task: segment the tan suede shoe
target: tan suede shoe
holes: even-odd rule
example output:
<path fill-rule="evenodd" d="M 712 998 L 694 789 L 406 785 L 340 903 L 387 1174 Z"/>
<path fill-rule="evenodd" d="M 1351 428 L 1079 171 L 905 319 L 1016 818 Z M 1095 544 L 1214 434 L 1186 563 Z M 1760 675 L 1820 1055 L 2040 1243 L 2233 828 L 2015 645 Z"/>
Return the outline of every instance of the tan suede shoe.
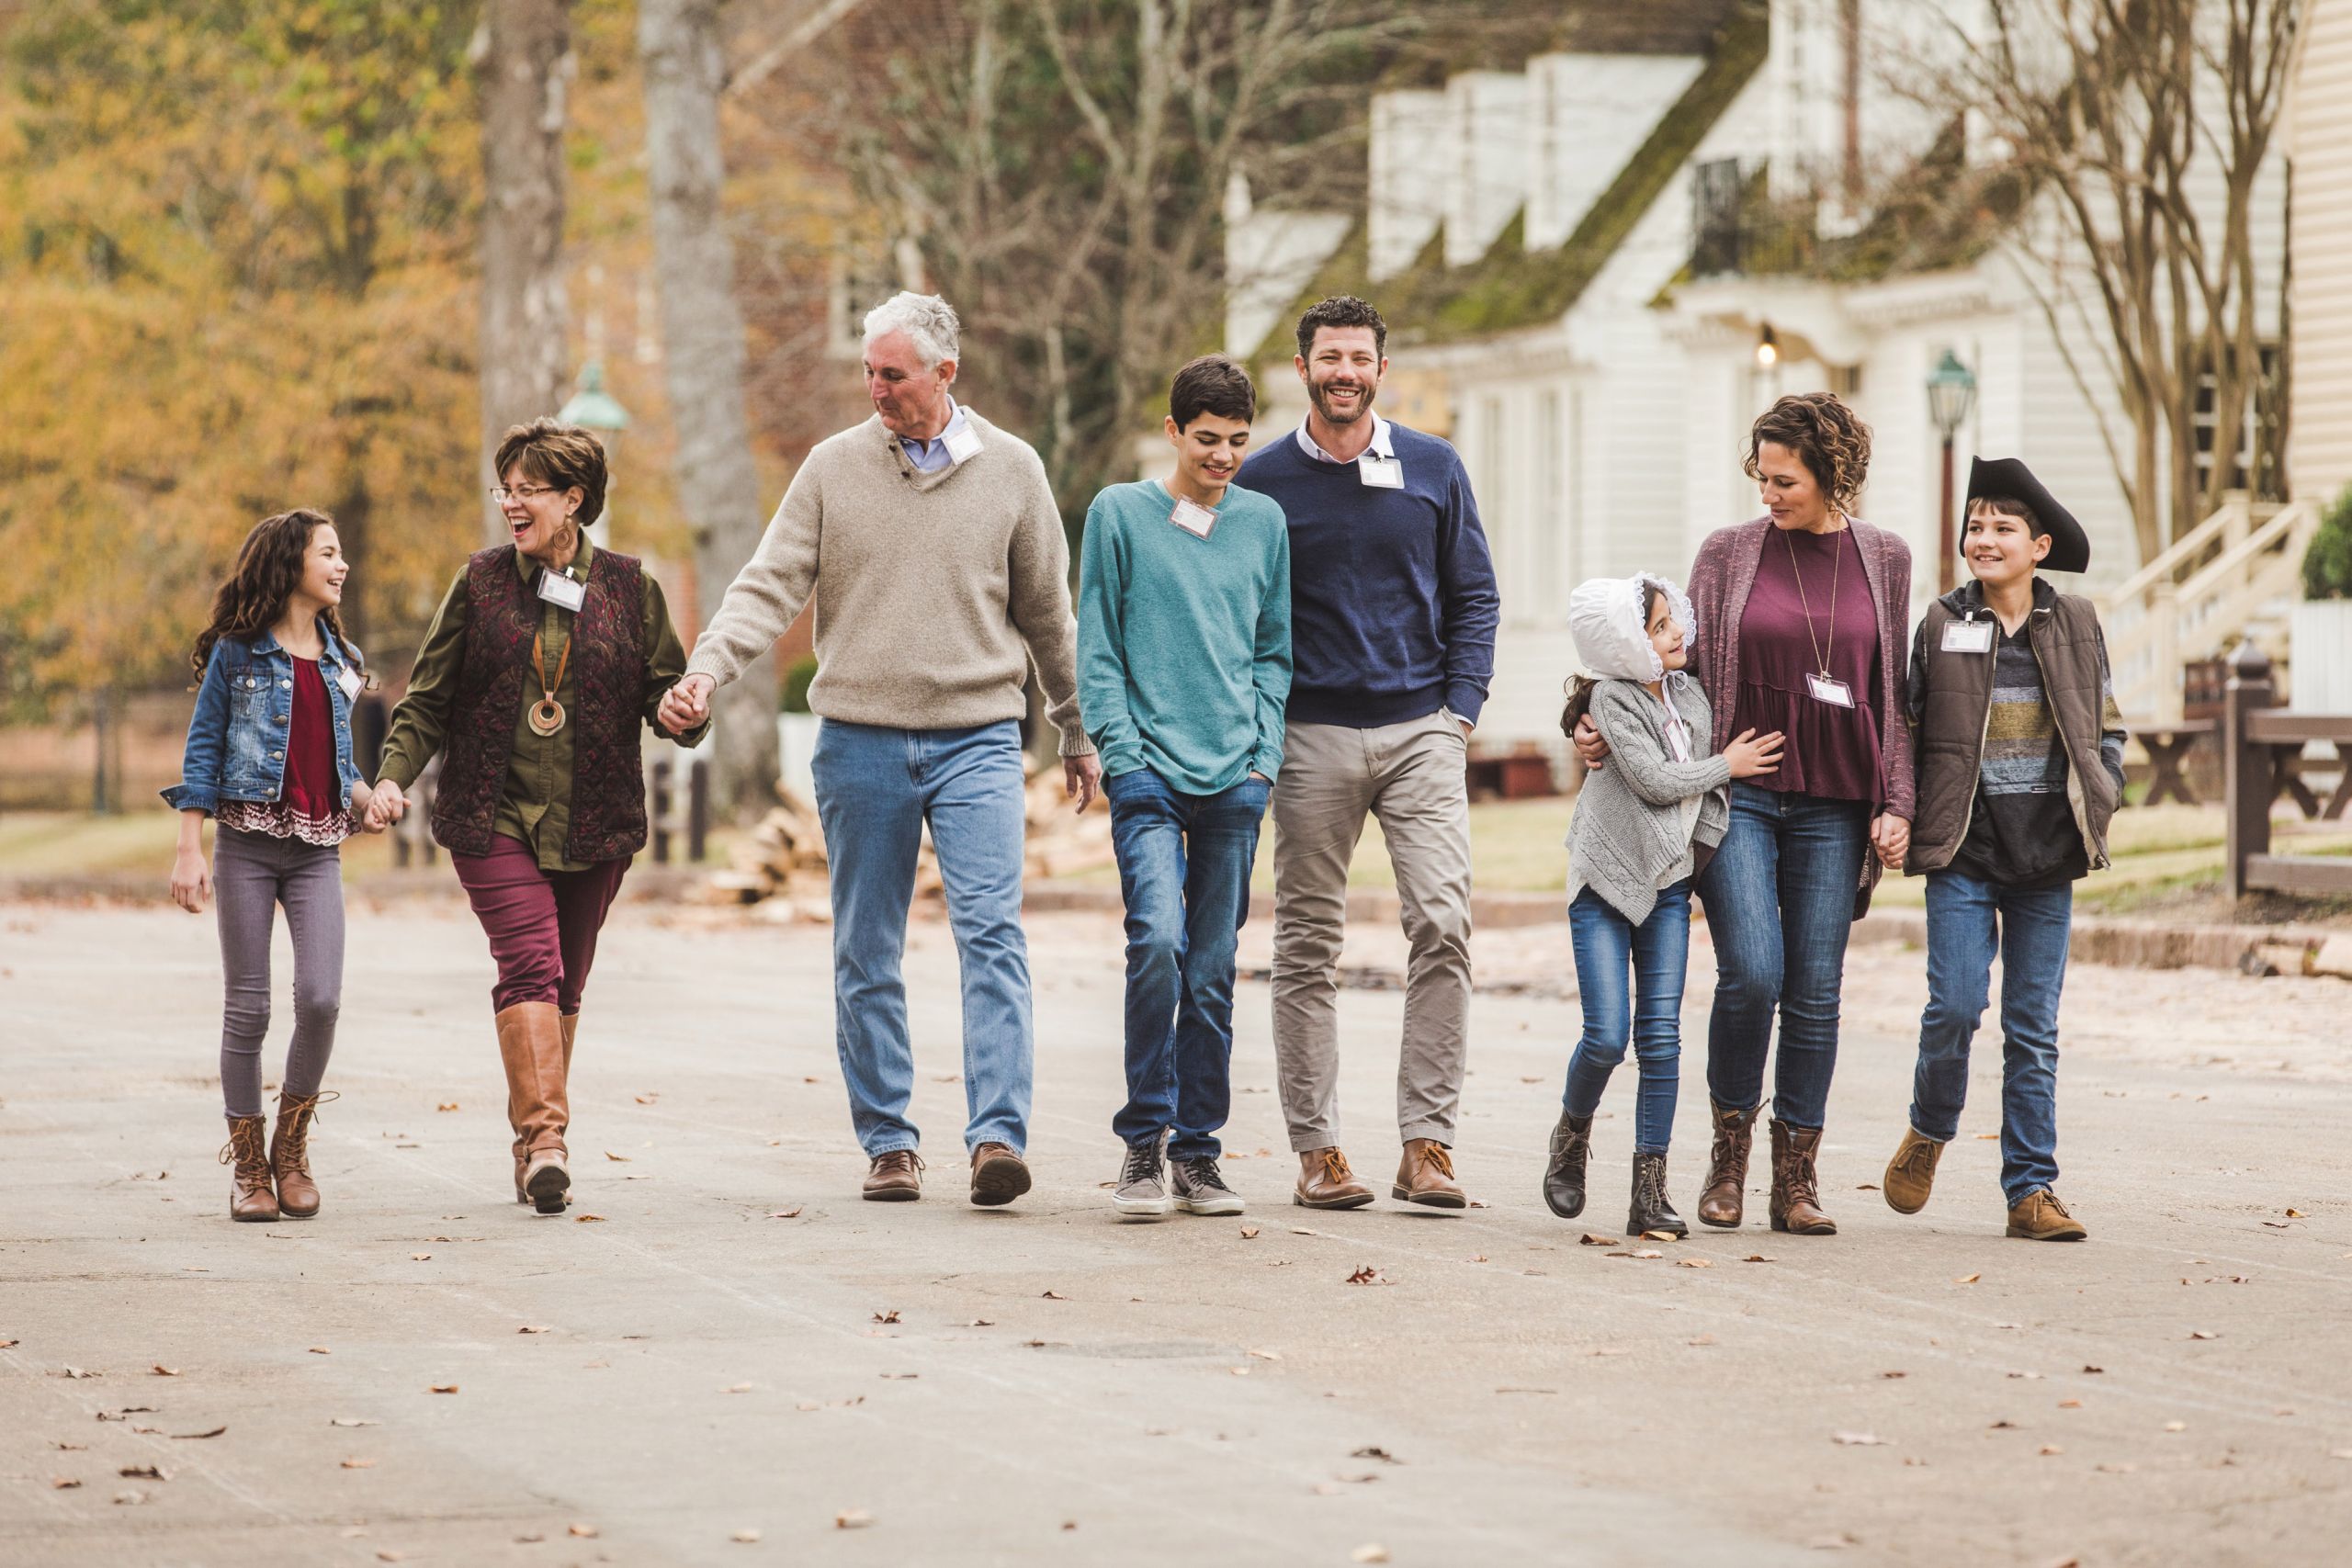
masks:
<path fill-rule="evenodd" d="M 2087 1238 L 2086 1227 L 2074 1219 L 2056 1195 L 2048 1188 L 2037 1189 L 2009 1210 L 2007 1232 L 2008 1236 L 2044 1241 L 2080 1241 Z"/>
<path fill-rule="evenodd" d="M 1396 1200 L 1430 1207 L 1457 1210 L 1466 1208 L 1466 1198 L 1453 1178 L 1448 1147 L 1431 1139 L 1413 1139 L 1406 1141 L 1398 1172 L 1391 1194 Z"/>
<path fill-rule="evenodd" d="M 1905 1215 L 1918 1213 L 1929 1199 L 1939 1156 L 1946 1145 L 1907 1127 L 1903 1141 L 1886 1168 L 1883 1179 L 1883 1193 L 1890 1207 Z"/>
<path fill-rule="evenodd" d="M 1301 1173 L 1294 1192 L 1294 1204 L 1315 1209 L 1338 1210 L 1353 1209 L 1372 1203 L 1374 1191 L 1353 1174 L 1345 1156 L 1336 1145 L 1300 1152 Z"/>

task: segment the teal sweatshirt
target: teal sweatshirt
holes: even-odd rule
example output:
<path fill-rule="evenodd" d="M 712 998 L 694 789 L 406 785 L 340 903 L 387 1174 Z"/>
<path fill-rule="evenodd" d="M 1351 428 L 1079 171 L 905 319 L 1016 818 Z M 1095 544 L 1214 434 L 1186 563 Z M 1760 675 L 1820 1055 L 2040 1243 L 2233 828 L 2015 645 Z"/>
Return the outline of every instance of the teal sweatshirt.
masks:
<path fill-rule="evenodd" d="M 1292 677 L 1289 537 L 1283 510 L 1265 496 L 1228 486 L 1206 538 L 1171 521 L 1175 500 L 1161 483 L 1148 480 L 1105 488 L 1090 506 L 1082 543 L 1079 615 L 1078 684 L 1082 724 L 1099 750 L 1106 776 L 1149 768 L 1182 794 L 1210 795 L 1233 787 L 1253 771 L 1272 780 L 1281 765 L 1284 711 Z"/>

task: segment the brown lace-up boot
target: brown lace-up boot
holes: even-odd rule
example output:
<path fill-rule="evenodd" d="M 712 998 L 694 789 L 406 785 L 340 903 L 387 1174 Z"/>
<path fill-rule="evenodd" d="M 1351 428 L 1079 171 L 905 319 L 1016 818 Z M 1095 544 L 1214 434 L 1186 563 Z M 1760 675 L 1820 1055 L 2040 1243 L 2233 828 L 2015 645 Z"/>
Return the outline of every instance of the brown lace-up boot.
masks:
<path fill-rule="evenodd" d="M 265 1116 L 228 1117 L 229 1142 L 220 1153 L 220 1163 L 232 1167 L 231 1214 L 233 1221 L 272 1223 L 280 1219 L 280 1207 L 272 1185 L 272 1174 L 266 1139 Z"/>
<path fill-rule="evenodd" d="M 1448 1147 L 1430 1139 L 1411 1139 L 1405 1142 L 1399 1168 L 1391 1194 L 1396 1200 L 1431 1207 L 1460 1210 L 1466 1207 L 1466 1197 L 1454 1179 Z"/>
<path fill-rule="evenodd" d="M 1714 1132 L 1709 1171 L 1696 1212 L 1701 1223 L 1717 1228 L 1739 1228 L 1744 1219 L 1744 1187 L 1751 1148 L 1754 1124 L 1762 1107 L 1736 1110 L 1710 1100 Z"/>
<path fill-rule="evenodd" d="M 1370 1204 L 1375 1196 L 1370 1187 L 1355 1177 L 1343 1153 L 1335 1145 L 1300 1152 L 1301 1173 L 1294 1191 L 1294 1204 L 1315 1209 L 1352 1209 Z"/>
<path fill-rule="evenodd" d="M 269 1164 L 275 1179 L 280 1213 L 288 1219 L 307 1219 L 318 1213 L 322 1198 L 307 1164 L 307 1134 L 310 1123 L 317 1119 L 317 1108 L 326 1100 L 340 1098 L 332 1091 L 297 1098 L 281 1092 L 278 1100 L 278 1113 L 268 1148 Z"/>
<path fill-rule="evenodd" d="M 510 1115 L 525 1161 L 520 1188 L 541 1213 L 560 1213 L 567 1205 L 570 1182 L 565 1138 L 568 1123 L 568 1099 L 561 1021 L 554 1003 L 528 1002 L 509 1007 L 494 1016 L 509 1088 Z"/>
<path fill-rule="evenodd" d="M 1775 1118 L 1769 1122 L 1772 1145 L 1773 1176 L 1769 1212 L 1771 1230 L 1807 1235 L 1829 1235 L 1837 1234 L 1836 1223 L 1821 1210 L 1815 1161 L 1823 1131 L 1818 1128 L 1799 1128 Z"/>

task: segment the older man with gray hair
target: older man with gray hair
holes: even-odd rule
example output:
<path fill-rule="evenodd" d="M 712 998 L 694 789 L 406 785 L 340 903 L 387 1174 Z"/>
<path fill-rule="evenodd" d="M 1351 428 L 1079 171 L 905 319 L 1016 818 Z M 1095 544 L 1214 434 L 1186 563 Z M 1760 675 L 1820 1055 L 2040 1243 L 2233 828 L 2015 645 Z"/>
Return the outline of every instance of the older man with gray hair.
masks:
<path fill-rule="evenodd" d="M 1024 776 L 1019 731 L 1027 671 L 1034 660 L 1060 741 L 1067 787 L 1082 812 L 1096 794 L 1101 770 L 1079 718 L 1067 540 L 1042 463 L 1033 448 L 955 400 L 960 322 L 944 299 L 902 291 L 865 318 L 864 372 L 876 416 L 818 445 L 798 469 L 757 548 L 708 622 L 670 700 L 677 717 L 706 712 L 709 694 L 775 643 L 813 596 L 819 671 L 807 695 L 823 721 L 811 763 L 832 879 L 837 1043 L 856 1134 L 870 1162 L 865 1199 L 910 1201 L 922 1193 L 918 1132 L 908 1115 L 914 1068 L 900 964 L 922 831 L 930 827 L 960 959 L 971 1201 L 1005 1204 L 1030 1188 L 1023 1155 L 1032 1087 L 1032 991 L 1020 915 L 1024 847 Z"/>

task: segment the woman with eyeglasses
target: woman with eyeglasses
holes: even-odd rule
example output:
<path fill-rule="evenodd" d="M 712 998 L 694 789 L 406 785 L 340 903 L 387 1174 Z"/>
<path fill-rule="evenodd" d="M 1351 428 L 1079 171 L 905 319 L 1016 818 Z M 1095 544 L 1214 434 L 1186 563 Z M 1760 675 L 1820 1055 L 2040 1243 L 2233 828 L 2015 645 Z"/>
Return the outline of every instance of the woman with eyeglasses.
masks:
<path fill-rule="evenodd" d="M 406 792 L 436 752 L 445 757 L 432 809 L 432 836 L 448 851 L 498 966 L 492 1000 L 508 1088 L 516 1200 L 556 1214 L 568 1205 L 568 1075 L 582 1000 L 601 925 L 648 828 L 640 755 L 641 732 L 686 664 L 660 586 L 637 559 L 592 546 L 582 528 L 601 512 L 607 483 L 604 448 L 587 431 L 546 419 L 509 430 L 495 457 L 502 485 L 493 491 L 513 541 L 474 554 L 455 577 L 424 639 L 406 694 L 393 714 L 369 818 L 397 822 L 408 809 Z M 684 746 L 698 743 L 708 722 L 683 733 L 664 730 Z"/>

